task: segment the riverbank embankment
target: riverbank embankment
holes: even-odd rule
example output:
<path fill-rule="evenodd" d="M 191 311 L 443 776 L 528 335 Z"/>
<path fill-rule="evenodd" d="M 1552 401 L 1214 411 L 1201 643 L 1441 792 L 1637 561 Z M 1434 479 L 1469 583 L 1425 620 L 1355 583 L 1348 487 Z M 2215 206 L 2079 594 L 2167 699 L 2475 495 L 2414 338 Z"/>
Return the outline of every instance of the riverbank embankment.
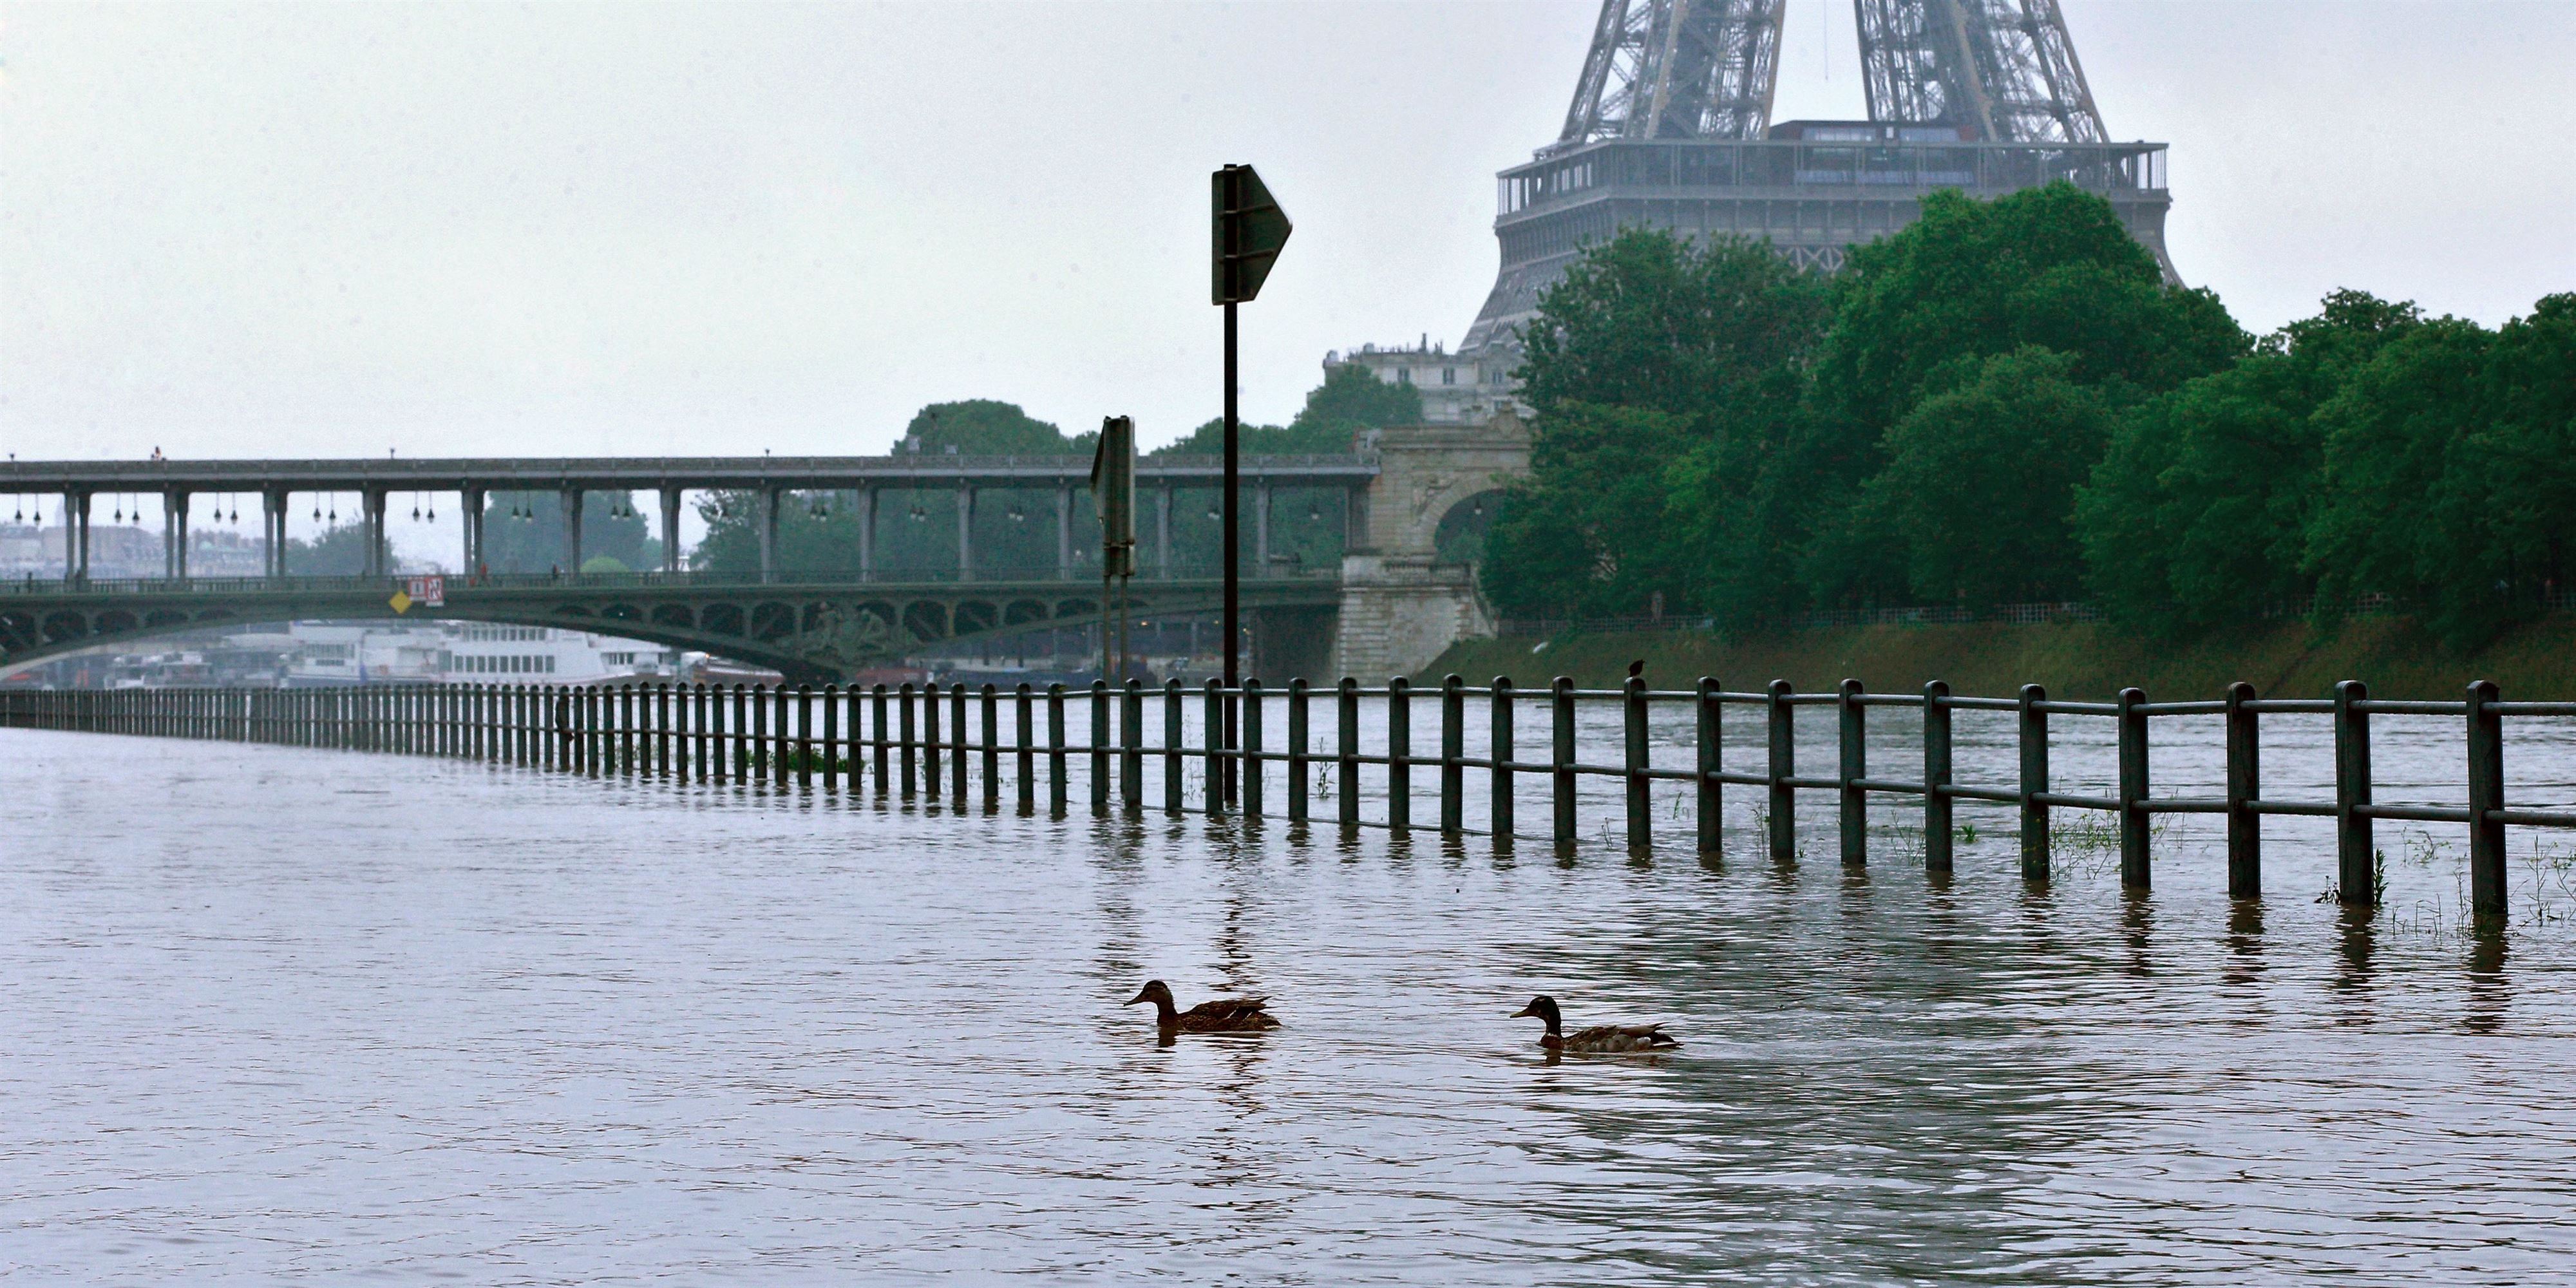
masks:
<path fill-rule="evenodd" d="M 1428 681 L 1454 671 L 1479 684 L 1499 674 L 1532 688 L 1561 673 L 1588 687 L 1617 685 L 1634 659 L 1646 658 L 1648 680 L 1657 688 L 1684 688 L 1703 675 L 1715 676 L 1731 689 L 1752 689 L 1780 677 L 1801 690 L 1829 690 L 1849 676 L 1878 691 L 1910 691 L 1937 677 L 1962 694 L 2007 696 L 2024 683 L 2042 683 L 2054 697 L 2104 699 L 2133 684 L 2160 698 L 2216 697 L 2227 684 L 2245 679 L 2266 696 L 2324 697 L 2339 679 L 2361 679 L 2378 698 L 2456 699 L 2471 679 L 2493 679 L 2509 699 L 2576 700 L 2576 614 L 2555 614 L 2466 652 L 2450 648 L 2407 618 L 2357 618 L 2325 626 L 2294 620 L 2183 642 L 2157 640 L 2109 623 L 1997 624 L 1823 628 L 1740 635 L 1694 630 L 1583 632 L 1465 641 L 1453 646 L 1421 674 Z"/>

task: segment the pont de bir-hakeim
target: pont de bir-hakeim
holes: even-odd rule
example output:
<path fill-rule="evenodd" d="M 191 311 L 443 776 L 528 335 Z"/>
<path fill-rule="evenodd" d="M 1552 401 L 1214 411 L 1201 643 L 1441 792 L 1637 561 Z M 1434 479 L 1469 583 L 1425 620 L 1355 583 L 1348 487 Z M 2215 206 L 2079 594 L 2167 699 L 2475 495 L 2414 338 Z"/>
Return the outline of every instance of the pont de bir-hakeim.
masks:
<path fill-rule="evenodd" d="M 1771 122 L 1785 0 L 1605 0 L 1559 137 L 1499 177 L 1499 278 L 1458 350 L 1378 347 L 1330 357 L 1421 388 L 1428 421 L 1478 423 L 1509 402 L 1520 326 L 1533 316 L 1539 296 L 1584 249 L 1631 225 L 1670 229 L 1690 237 L 1726 234 L 1763 238 L 1802 267 L 1838 270 L 1851 246 L 1884 236 L 1918 218 L 1921 194 L 1952 187 L 1984 199 L 2061 179 L 2101 195 L 2173 279 L 2162 230 L 2169 205 L 2162 143 L 2109 141 L 2055 0 L 1854 0 L 1868 120 Z"/>

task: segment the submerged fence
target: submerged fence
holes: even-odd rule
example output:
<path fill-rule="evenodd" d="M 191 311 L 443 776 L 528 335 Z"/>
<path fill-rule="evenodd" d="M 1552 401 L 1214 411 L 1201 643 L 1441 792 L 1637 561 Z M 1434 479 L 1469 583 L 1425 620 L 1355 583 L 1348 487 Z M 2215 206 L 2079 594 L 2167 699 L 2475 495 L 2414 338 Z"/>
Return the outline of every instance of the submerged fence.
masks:
<path fill-rule="evenodd" d="M 1034 812 L 1042 780 L 1050 813 L 1065 815 L 1079 763 L 1093 814 L 1145 811 L 1148 761 L 1160 763 L 1160 809 L 1311 822 L 1319 772 L 1329 776 L 1335 823 L 1466 834 L 1470 771 L 1486 776 L 1487 835 L 1519 836 L 1514 800 L 1520 775 L 1545 776 L 1551 808 L 1546 836 L 1561 846 L 1577 840 L 1580 779 L 1617 780 L 1626 845 L 1640 851 L 1655 845 L 1654 784 L 1688 784 L 1698 851 L 1721 853 L 1726 788 L 1759 789 L 1769 858 L 1795 861 L 1798 793 L 1834 794 L 1842 862 L 1866 864 L 1871 794 L 1919 798 L 1926 867 L 1951 870 L 1958 801 L 2014 806 L 2023 879 L 2050 878 L 2052 810 L 2100 811 L 2116 815 L 2123 885 L 2149 888 L 2151 819 L 2157 814 L 2224 814 L 2229 894 L 2261 896 L 2263 816 L 2315 816 L 2335 820 L 2337 898 L 2364 907 L 2381 900 L 2372 824 L 2381 819 L 2466 825 L 2472 907 L 2480 918 L 2505 916 L 2507 827 L 2576 828 L 2576 811 L 2512 807 L 2505 798 L 2505 720 L 2514 717 L 2576 717 L 2576 702 L 2506 702 L 2483 680 L 2458 701 L 2376 701 L 2358 680 L 2338 684 L 2331 699 L 2262 699 L 2243 682 L 2211 701 L 2152 702 L 2132 687 L 2110 702 L 2053 701 L 2035 684 L 2009 699 L 1959 696 L 1937 681 L 1917 693 L 1868 692 L 1854 679 L 1832 692 L 1798 692 L 1782 680 L 1759 692 L 1726 691 L 1712 678 L 1687 691 L 1579 689 L 1562 676 L 1544 691 L 1517 690 L 1506 677 L 1475 687 L 1452 674 L 1434 691 L 1409 685 L 1309 687 L 1142 686 L 935 686 L 432 685 L 290 690 L 192 689 L 0 692 L 0 726 L 209 739 L 429 755 L 584 774 L 646 776 L 703 783 L 768 783 L 934 799 L 970 801 L 970 760 L 979 759 L 982 803 L 998 809 L 1009 755 L 1017 807 Z M 2370 729 L 2373 714 L 2450 717 L 2462 720 L 2467 794 L 2459 806 L 2373 803 Z M 2333 799 L 2269 799 L 2261 789 L 2261 717 L 2321 715 L 2332 723 Z M 2226 772 L 2219 796 L 2155 796 L 2150 787 L 2150 722 L 2197 716 L 2223 721 Z M 2117 789 L 2104 797 L 2051 789 L 2051 716 L 2110 720 L 2117 740 Z M 2016 730 L 2018 776 L 2008 784 L 1956 780 L 1951 716 L 1959 710 L 2010 713 Z M 1914 781 L 1871 776 L 1866 714 L 1876 706 L 1920 711 L 1923 773 Z M 1838 758 L 1830 774 L 1798 771 L 1797 711 L 1831 707 Z M 1725 764 L 1723 730 L 1729 708 L 1750 709 L 1765 723 L 1765 759 L 1758 772 Z M 1616 708 L 1620 763 L 1586 763 L 1578 754 L 1578 713 Z M 1652 713 L 1684 707 L 1694 759 L 1688 766 L 1652 763 Z M 1544 758 L 1524 760 L 1517 728 L 1522 707 L 1544 710 Z M 1415 703 L 1436 701 L 1437 750 L 1418 754 L 1412 735 Z M 1436 769 L 1437 822 L 1414 818 L 1415 774 Z M 1384 806 L 1363 817 L 1362 766 L 1384 770 Z M 1483 706 L 1489 754 L 1466 754 L 1470 700 Z M 1363 750 L 1363 704 L 1384 704 L 1379 750 Z M 1316 745 L 1316 705 L 1330 706 L 1332 746 Z M 1284 734 L 1274 742 L 1264 724 L 1274 702 L 1284 708 Z M 1085 742 L 1070 741 L 1069 715 L 1087 707 Z M 1193 700 L 1201 707 L 1195 745 L 1186 719 Z M 1189 766 L 1201 770 L 1193 806 Z"/>

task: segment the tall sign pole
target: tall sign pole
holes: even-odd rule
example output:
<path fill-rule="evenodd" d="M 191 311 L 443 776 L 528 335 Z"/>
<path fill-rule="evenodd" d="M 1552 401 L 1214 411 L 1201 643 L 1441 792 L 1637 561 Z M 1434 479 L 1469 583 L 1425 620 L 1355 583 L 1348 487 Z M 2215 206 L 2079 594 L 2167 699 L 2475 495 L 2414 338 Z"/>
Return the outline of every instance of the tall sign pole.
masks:
<path fill-rule="evenodd" d="M 1254 299 L 1292 229 L 1289 219 L 1250 165 L 1227 165 L 1212 174 L 1212 295 L 1224 314 L 1223 473 L 1221 538 L 1224 550 L 1223 585 L 1224 687 L 1230 691 L 1240 689 L 1239 546 L 1238 500 L 1239 489 L 1237 304 Z M 1239 698 L 1229 695 L 1224 704 L 1222 748 L 1237 750 Z M 1222 795 L 1230 802 L 1237 798 L 1237 762 L 1229 758 L 1222 766 Z"/>

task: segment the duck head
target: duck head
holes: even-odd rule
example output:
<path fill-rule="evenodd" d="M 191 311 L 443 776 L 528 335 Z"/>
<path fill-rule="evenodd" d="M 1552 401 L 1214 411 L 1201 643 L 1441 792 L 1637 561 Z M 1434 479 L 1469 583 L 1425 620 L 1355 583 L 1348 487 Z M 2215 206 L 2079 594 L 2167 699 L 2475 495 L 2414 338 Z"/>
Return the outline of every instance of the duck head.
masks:
<path fill-rule="evenodd" d="M 1557 1004 L 1549 995 L 1538 995 L 1521 1010 L 1512 1014 L 1509 1018 L 1535 1017 L 1543 1020 L 1549 1033 L 1558 1033 L 1561 1025 L 1561 1015 Z"/>
<path fill-rule="evenodd" d="M 1176 1003 L 1170 990 L 1164 982 L 1157 979 L 1147 981 L 1137 995 L 1123 1005 L 1132 1005 L 1148 1002 L 1154 1003 L 1159 1017 L 1167 1021 L 1176 1015 Z"/>

